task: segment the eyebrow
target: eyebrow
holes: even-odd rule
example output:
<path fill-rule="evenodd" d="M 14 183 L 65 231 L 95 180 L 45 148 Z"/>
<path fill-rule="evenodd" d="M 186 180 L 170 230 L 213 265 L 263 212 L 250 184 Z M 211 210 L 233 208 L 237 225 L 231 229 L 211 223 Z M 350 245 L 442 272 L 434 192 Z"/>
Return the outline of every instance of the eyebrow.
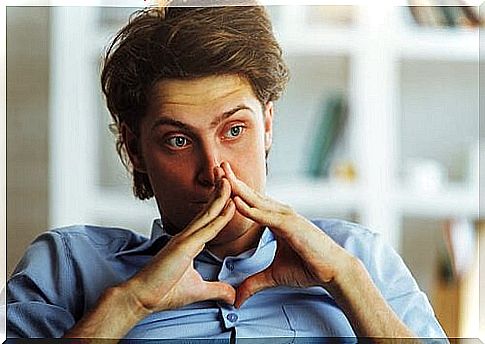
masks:
<path fill-rule="evenodd" d="M 192 126 L 181 121 L 166 117 L 161 117 L 156 120 L 152 127 L 152 130 L 159 126 L 164 125 L 168 125 L 172 126 L 177 127 L 186 131 L 192 132 L 196 130 Z M 248 110 L 254 113 L 253 109 L 245 105 L 239 105 L 223 113 L 215 118 L 210 124 L 210 128 L 213 128 L 223 121 L 236 113 L 241 110 Z"/>

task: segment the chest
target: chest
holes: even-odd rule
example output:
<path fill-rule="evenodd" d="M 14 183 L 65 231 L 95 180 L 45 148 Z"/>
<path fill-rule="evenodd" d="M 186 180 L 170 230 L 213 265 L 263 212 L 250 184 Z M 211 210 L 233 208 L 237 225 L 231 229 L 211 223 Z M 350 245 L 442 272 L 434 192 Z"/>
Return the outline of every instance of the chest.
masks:
<path fill-rule="evenodd" d="M 183 338 L 216 339 L 227 340 L 231 337 L 231 333 L 240 339 L 278 337 L 278 343 L 292 343 L 295 338 L 336 337 L 355 337 L 350 324 L 344 314 L 324 291 L 318 288 L 297 289 L 289 288 L 272 288 L 259 293 L 250 298 L 239 310 L 231 306 L 210 301 L 191 305 L 175 310 L 161 312 L 153 314 L 140 322 L 128 333 L 127 338 Z"/>

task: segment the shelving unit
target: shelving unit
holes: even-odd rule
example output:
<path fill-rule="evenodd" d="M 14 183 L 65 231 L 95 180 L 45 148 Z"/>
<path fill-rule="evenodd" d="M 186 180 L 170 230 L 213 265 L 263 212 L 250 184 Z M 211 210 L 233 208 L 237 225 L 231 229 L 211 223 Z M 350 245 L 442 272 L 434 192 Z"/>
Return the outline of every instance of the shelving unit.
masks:
<path fill-rule="evenodd" d="M 351 112 L 349 153 L 359 170 L 359 182 L 355 185 L 340 184 L 330 181 L 316 183 L 303 177 L 291 179 L 290 185 L 295 185 L 294 189 L 286 186 L 285 178 L 270 180 L 269 193 L 309 215 L 318 214 L 318 209 L 325 214 L 338 211 L 342 214 L 356 211 L 361 223 L 384 233 L 392 244 L 399 250 L 402 236 L 400 229 L 404 217 L 411 217 L 444 219 L 457 216 L 474 219 L 479 217 L 478 181 L 462 176 L 456 180 L 452 179 L 437 191 L 411 190 L 401 176 L 405 171 L 405 159 L 415 157 L 409 155 L 408 138 L 403 138 L 403 122 L 410 117 L 408 113 L 414 109 L 409 102 L 424 89 L 412 89 L 419 82 L 408 77 L 407 71 L 413 72 L 427 62 L 432 71 L 437 61 L 468 72 L 470 68 L 476 68 L 476 75 L 466 74 L 456 86 L 457 91 L 466 83 L 465 91 L 457 92 L 457 99 L 449 98 L 450 92 L 446 93 L 444 103 L 469 101 L 463 113 L 451 108 L 445 114 L 448 119 L 453 117 L 457 127 L 462 129 L 447 147 L 455 143 L 463 144 L 463 135 L 468 137 L 464 140 L 478 141 L 478 29 L 435 29 L 413 26 L 406 21 L 405 8 L 390 5 L 376 7 L 366 6 L 357 10 L 353 25 L 334 28 L 326 26 L 308 28 L 300 22 L 291 26 L 284 21 L 278 34 L 291 63 L 292 58 L 321 60 L 318 64 L 302 63 L 307 78 L 312 73 L 320 73 L 318 67 L 330 60 L 330 70 L 337 60 L 346 70 L 335 88 L 341 88 L 344 79 L 344 92 L 349 96 Z M 291 87 L 280 105 L 278 115 L 285 118 L 286 124 L 299 121 L 286 108 L 291 108 L 292 100 L 298 102 L 299 96 Z M 310 93 L 316 93 L 313 82 L 296 75 L 294 89 L 309 84 Z M 285 156 L 292 152 L 277 152 L 279 141 L 274 142 L 275 165 L 283 165 Z M 281 140 L 300 143 L 289 132 L 283 130 Z M 316 112 L 316 105 L 308 104 L 308 122 L 314 122 L 312 115 Z M 281 17 L 290 17 L 296 9 L 286 7 Z M 415 120 L 410 126 L 420 127 L 421 123 Z M 322 85 L 320 89 L 321 94 L 329 93 Z M 302 19 L 305 15 L 300 11 L 295 17 Z M 424 154 L 424 158 L 443 158 Z M 296 62 L 294 68 L 300 73 L 300 66 Z M 468 92 L 465 99 L 461 98 L 464 92 Z M 331 77 L 322 81 L 332 82 Z M 440 75 L 434 75 L 439 83 Z M 435 109 L 430 115 L 438 115 Z M 283 175 L 287 175 L 291 171 L 284 171 Z"/>
<path fill-rule="evenodd" d="M 277 103 L 274 143 L 269 163 L 268 193 L 309 216 L 340 215 L 347 218 L 356 218 L 363 224 L 383 233 L 395 248 L 400 249 L 401 224 L 404 217 L 444 218 L 455 216 L 478 218 L 478 182 L 473 183 L 462 175 L 434 193 L 414 191 L 406 186 L 402 177 L 406 159 L 420 156 L 419 146 L 409 150 L 407 144 L 414 141 L 408 134 L 423 125 L 408 114 L 413 111 L 414 97 L 425 91 L 420 83 L 402 72 L 410 70 L 419 76 L 419 68 L 424 64 L 434 68 L 437 60 L 465 72 L 463 80 L 476 93 L 459 96 L 454 102 L 477 103 L 477 107 L 470 106 L 462 113 L 449 112 L 446 117 L 455 119 L 457 128 L 465 122 L 478 129 L 478 82 L 468 78 L 469 66 L 476 66 L 478 79 L 478 30 L 435 30 L 413 27 L 405 20 L 402 7 L 380 4 L 354 8 L 354 19 L 349 25 L 305 24 L 306 12 L 311 8 L 300 6 L 274 7 L 270 9 L 276 31 L 289 62 L 292 78 L 287 94 Z M 51 181 L 50 220 L 53 227 L 77 222 L 124 226 L 149 234 L 152 220 L 159 215 L 154 201 L 140 202 L 131 195 L 131 182 L 117 158 L 107 127 L 109 116 L 102 104 L 99 83 L 99 63 L 103 47 L 107 45 L 109 39 L 126 20 L 129 10 L 97 7 L 65 8 L 52 8 L 52 23 L 51 162 Z M 348 96 L 351 111 L 348 130 L 342 154 L 357 166 L 358 180 L 354 185 L 332 180 L 312 180 L 305 176 L 306 155 L 314 121 L 326 96 L 335 90 Z M 478 140 L 478 130 L 470 133 L 470 143 Z M 405 119 L 410 119 L 410 129 L 402 130 Z M 448 137 L 453 147 L 456 138 Z M 436 115 L 442 110 L 430 109 Z M 441 99 L 437 88 L 436 101 Z M 445 84 L 452 90 L 452 83 Z"/>

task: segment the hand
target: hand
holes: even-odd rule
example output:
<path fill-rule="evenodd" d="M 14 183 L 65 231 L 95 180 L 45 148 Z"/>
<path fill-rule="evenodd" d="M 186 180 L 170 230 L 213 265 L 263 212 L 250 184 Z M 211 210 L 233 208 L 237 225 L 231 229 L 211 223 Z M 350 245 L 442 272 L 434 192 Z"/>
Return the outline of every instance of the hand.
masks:
<path fill-rule="evenodd" d="M 206 208 L 181 232 L 173 237 L 165 247 L 154 257 L 152 261 L 126 283 L 124 287 L 146 311 L 147 314 L 158 311 L 178 308 L 198 301 L 209 300 L 218 300 L 230 304 L 234 304 L 236 292 L 231 285 L 221 282 L 205 282 L 193 266 L 193 260 L 203 249 L 205 244 L 214 238 L 232 218 L 235 212 L 234 202 L 230 199 L 231 191 L 229 181 L 225 178 L 221 178 Z"/>
<path fill-rule="evenodd" d="M 323 286 L 331 287 L 331 283 L 335 282 L 337 277 L 344 275 L 348 265 L 353 262 L 353 257 L 336 243 L 316 226 L 295 212 L 291 208 L 253 190 L 236 177 L 228 163 L 224 161 L 222 168 L 231 185 L 234 202 L 238 211 L 243 215 L 258 223 L 269 227 L 276 236 L 277 244 L 277 250 L 273 263 L 265 270 L 246 279 L 238 288 L 235 306 L 239 307 L 253 294 L 264 289 L 281 285 L 295 287 Z"/>

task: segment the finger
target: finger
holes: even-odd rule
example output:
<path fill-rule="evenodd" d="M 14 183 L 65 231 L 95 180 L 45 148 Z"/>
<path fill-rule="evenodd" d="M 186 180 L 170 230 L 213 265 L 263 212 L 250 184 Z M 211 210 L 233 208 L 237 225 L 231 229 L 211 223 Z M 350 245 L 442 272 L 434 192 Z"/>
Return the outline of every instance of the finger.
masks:
<path fill-rule="evenodd" d="M 233 197 L 236 201 L 239 197 L 239 200 L 237 204 L 238 210 L 246 216 L 257 222 L 271 227 L 274 229 L 279 230 L 281 225 L 287 222 L 288 217 L 294 214 L 293 209 L 289 206 L 276 201 L 269 197 L 260 194 L 252 189 L 236 177 L 228 162 L 223 162 L 222 166 L 229 181 L 230 181 L 233 193 Z"/>
<path fill-rule="evenodd" d="M 263 197 L 257 193 L 248 186 L 242 181 L 237 178 L 228 162 L 224 161 L 221 165 L 227 178 L 231 184 L 234 193 L 244 198 L 246 202 L 252 206 L 263 201 Z"/>
<path fill-rule="evenodd" d="M 240 308 L 243 303 L 249 298 L 258 292 L 263 290 L 269 288 L 276 286 L 272 279 L 268 277 L 271 275 L 270 268 L 267 269 L 248 278 L 237 288 L 236 295 L 236 299 L 234 305 L 236 308 Z"/>
<path fill-rule="evenodd" d="M 231 185 L 233 193 L 243 198 L 246 203 L 253 207 L 270 208 L 270 203 L 267 198 L 263 196 L 251 188 L 242 181 L 238 179 L 227 162 L 223 162 L 221 165 L 225 173 L 225 174 Z"/>
<path fill-rule="evenodd" d="M 235 213 L 236 208 L 233 200 L 229 199 L 226 206 L 220 214 L 221 215 L 217 217 L 204 227 L 193 233 L 190 239 L 193 243 L 199 247 L 204 245 L 211 240 L 215 238 L 220 231 L 226 226 L 233 217 Z"/>
<path fill-rule="evenodd" d="M 270 227 L 275 225 L 272 212 L 263 211 L 255 207 L 252 207 L 245 202 L 241 197 L 235 196 L 233 199 L 237 210 L 244 216 L 262 225 L 270 226 Z"/>
<path fill-rule="evenodd" d="M 221 179 L 224 175 L 224 170 L 219 166 L 215 166 L 214 169 L 214 178 L 216 182 Z"/>
<path fill-rule="evenodd" d="M 196 301 L 204 301 L 208 300 L 221 301 L 231 305 L 233 305 L 235 301 L 236 297 L 236 290 L 230 285 L 226 283 L 222 282 L 203 282 L 203 291 L 200 295 L 200 299 Z"/>
<path fill-rule="evenodd" d="M 219 193 L 217 197 L 210 203 L 207 204 L 207 208 L 200 213 L 188 226 L 184 233 L 187 235 L 189 235 L 210 223 L 213 220 L 221 213 L 226 206 L 231 194 L 231 188 L 229 183 L 226 178 L 222 178 L 220 188 L 217 192 Z"/>
<path fill-rule="evenodd" d="M 292 214 L 291 208 L 283 208 L 279 213 L 265 211 L 249 206 L 240 196 L 235 196 L 233 199 L 237 210 L 244 216 L 260 224 L 271 228 L 274 234 L 287 240 L 291 247 L 297 251 L 295 252 L 304 252 L 310 247 L 310 243 L 319 244 L 316 246 L 321 247 L 322 234 L 323 232 L 319 229 L 315 230 L 314 225 L 307 226 L 307 221 L 303 219 L 305 222 L 305 227 L 302 229 L 300 221 L 301 217 L 288 217 L 293 215 Z M 294 220 L 298 218 L 298 222 Z"/>
<path fill-rule="evenodd" d="M 290 216 L 292 215 L 292 211 L 291 207 L 279 204 L 272 210 L 262 209 L 256 207 L 252 207 L 248 204 L 239 196 L 235 196 L 233 199 L 235 203 L 237 209 L 241 214 L 250 219 L 262 225 L 270 227 L 276 234 L 283 233 L 287 230 L 291 230 L 295 226 L 285 226 L 285 224 L 291 224 Z"/>

